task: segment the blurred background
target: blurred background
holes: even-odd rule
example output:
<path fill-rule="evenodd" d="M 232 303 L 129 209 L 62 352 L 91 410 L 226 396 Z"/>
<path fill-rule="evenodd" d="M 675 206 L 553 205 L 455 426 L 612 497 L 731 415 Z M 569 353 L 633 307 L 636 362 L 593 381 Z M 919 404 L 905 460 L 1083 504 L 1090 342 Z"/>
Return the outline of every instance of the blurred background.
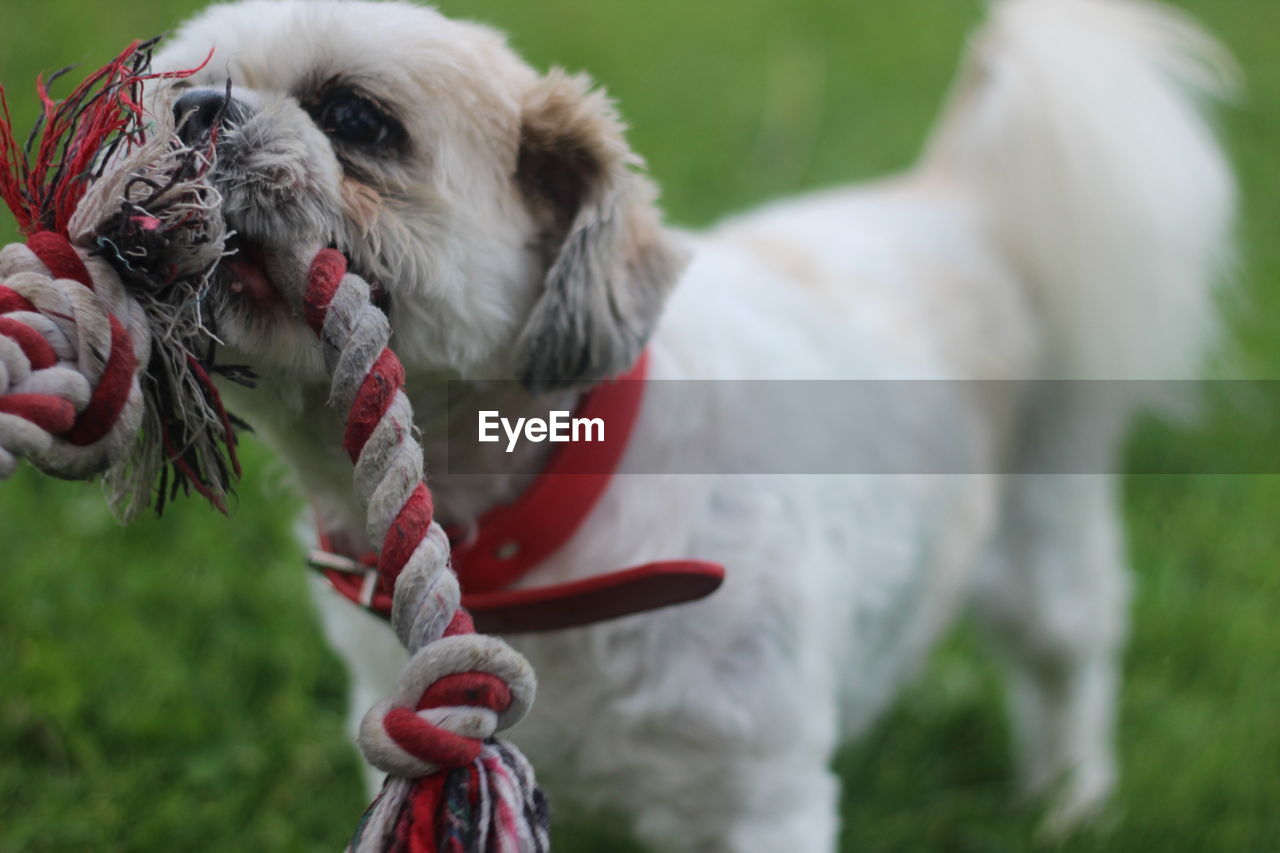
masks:
<path fill-rule="evenodd" d="M 321 638 L 305 592 L 301 553 L 288 532 L 299 507 L 280 471 L 250 438 L 248 471 L 229 519 L 192 500 L 121 530 L 94 485 L 54 482 L 27 471 L 0 487 L 0 850 L 206 850 L 333 851 L 340 848 L 364 806 L 354 750 L 343 737 L 345 678 Z M 676 223 L 697 226 L 763 199 L 897 170 L 910 162 L 947 87 L 967 31 L 982 14 L 977 0 L 540 0 L 446 0 L 443 12 L 493 23 L 534 63 L 588 70 L 617 97 Z M 1162 470 L 1165 458 L 1196 475 L 1129 476 L 1124 484 L 1137 595 L 1119 739 L 1124 772 L 1114 807 L 1101 827 L 1066 844 L 1064 850 L 1177 851 L 1275 850 L 1280 833 L 1280 477 L 1215 474 L 1223 457 L 1272 453 L 1280 443 L 1274 409 L 1263 405 L 1227 416 L 1210 408 L 1195 425 L 1143 424 L 1130 445 L 1133 470 Z M 843 850 L 1017 851 L 1035 847 L 1036 810 L 1015 805 L 998 682 L 962 627 L 890 717 L 839 759 L 845 780 Z M 1224 113 L 1223 126 L 1246 191 L 1239 284 L 1225 301 L 1231 332 L 1218 360 L 1218 375 L 1280 379 L 1280 5 L 1273 0 L 1181 0 L 1237 53 L 1250 82 L 1244 100 Z M 160 34 L 202 4 L 193 0 L 133 0 L 129 3 L 0 0 L 0 76 L 19 129 L 34 118 L 34 75 L 74 63 L 94 69 L 135 37 Z M 629 850 L 607 826 L 587 823 L 557 827 L 559 851 Z M 7 215 L 0 217 L 0 241 L 15 239 Z"/>

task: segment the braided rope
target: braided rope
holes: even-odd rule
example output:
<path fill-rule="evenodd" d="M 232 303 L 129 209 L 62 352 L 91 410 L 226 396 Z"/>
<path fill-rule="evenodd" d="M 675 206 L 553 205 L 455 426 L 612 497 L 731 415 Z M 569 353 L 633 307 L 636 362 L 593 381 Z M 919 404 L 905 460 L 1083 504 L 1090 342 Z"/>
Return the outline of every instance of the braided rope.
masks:
<path fill-rule="evenodd" d="M 411 656 L 392 695 L 376 704 L 363 718 L 358 740 L 366 759 L 389 774 L 389 781 L 367 813 L 348 849 L 356 853 L 399 849 L 408 835 L 427 846 L 411 848 L 536 853 L 549 849 L 546 807 L 527 762 L 512 748 L 492 738 L 520 720 L 531 706 L 536 688 L 534 673 L 527 661 L 500 639 L 474 634 L 470 618 L 460 607 L 460 589 L 449 564 L 449 540 L 434 518 L 431 497 L 425 483 L 422 449 L 414 437 L 413 410 L 403 390 L 404 369 L 388 345 L 390 329 L 386 316 L 371 304 L 369 287 L 360 277 L 348 273 L 341 253 L 323 249 L 312 263 L 303 306 L 306 320 L 320 338 L 331 383 L 330 403 L 349 413 L 343 445 L 354 464 L 355 494 L 367 513 L 367 533 L 379 553 L 379 583 L 393 588 L 392 625 Z"/>
<path fill-rule="evenodd" d="M 26 245 L 12 244 L 0 249 L 0 481 L 13 474 L 19 458 L 26 458 L 47 474 L 81 480 L 102 472 L 122 459 L 136 440 L 146 411 L 140 380 L 149 357 L 151 338 L 147 315 L 138 303 L 129 297 L 116 273 L 100 258 L 80 256 L 65 238 L 46 231 L 33 235 Z"/>

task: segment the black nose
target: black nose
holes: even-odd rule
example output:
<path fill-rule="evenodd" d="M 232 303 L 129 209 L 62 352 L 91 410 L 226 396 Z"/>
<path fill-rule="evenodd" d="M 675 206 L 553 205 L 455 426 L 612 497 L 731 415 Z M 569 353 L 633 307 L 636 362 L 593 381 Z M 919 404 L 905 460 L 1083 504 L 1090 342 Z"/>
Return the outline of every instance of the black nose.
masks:
<path fill-rule="evenodd" d="M 208 136 L 215 124 L 242 121 L 244 108 L 236 99 L 229 97 L 225 91 L 210 89 L 197 89 L 184 94 L 174 103 L 173 110 L 178 127 L 178 136 L 186 145 L 194 145 Z"/>

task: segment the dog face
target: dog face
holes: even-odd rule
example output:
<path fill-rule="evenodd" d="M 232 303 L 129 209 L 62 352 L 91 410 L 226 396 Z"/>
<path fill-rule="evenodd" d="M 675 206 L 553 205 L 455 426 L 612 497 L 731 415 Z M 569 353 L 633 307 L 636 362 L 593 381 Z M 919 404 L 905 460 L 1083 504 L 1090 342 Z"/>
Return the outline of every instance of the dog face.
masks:
<path fill-rule="evenodd" d="M 189 142 L 212 132 L 217 152 L 215 177 L 234 238 L 211 299 L 220 337 L 258 369 L 298 378 L 324 377 L 315 338 L 293 311 L 311 256 L 326 244 L 342 250 L 391 317 L 394 347 L 412 372 L 472 378 L 518 378 L 535 391 L 619 373 L 636 359 L 680 266 L 680 254 L 660 224 L 650 183 L 640 174 L 611 103 L 585 79 L 554 71 L 541 77 L 513 54 L 497 32 L 399 2 L 251 0 L 216 6 L 184 25 L 155 61 L 159 71 L 195 67 L 214 51 L 203 71 L 155 92 L 156 108 L 173 109 Z"/>

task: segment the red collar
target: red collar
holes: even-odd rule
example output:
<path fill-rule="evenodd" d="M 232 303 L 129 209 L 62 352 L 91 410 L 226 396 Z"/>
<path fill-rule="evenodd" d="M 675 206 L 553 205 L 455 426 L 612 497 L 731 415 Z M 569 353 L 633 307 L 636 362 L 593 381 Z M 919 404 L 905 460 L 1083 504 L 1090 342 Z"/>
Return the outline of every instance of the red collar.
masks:
<path fill-rule="evenodd" d="M 600 384 L 584 397 L 575 417 L 602 418 L 607 426 L 604 442 L 571 442 L 560 446 L 529 489 L 511 503 L 491 508 L 464 529 L 448 529 L 452 550 L 452 563 L 463 592 L 463 605 L 471 611 L 478 629 L 487 633 L 512 633 L 573 627 L 699 599 L 713 592 L 722 582 L 725 570 L 719 564 L 694 560 L 657 562 L 556 585 L 526 589 L 510 588 L 562 547 L 581 526 L 608 486 L 626 450 L 641 405 L 647 371 L 647 356 L 643 354 L 635 366 L 623 376 Z M 319 530 L 320 550 L 310 554 L 309 565 L 323 573 L 340 594 L 384 617 L 389 616 L 394 583 L 378 576 L 376 555 L 343 554 L 327 531 Z"/>

